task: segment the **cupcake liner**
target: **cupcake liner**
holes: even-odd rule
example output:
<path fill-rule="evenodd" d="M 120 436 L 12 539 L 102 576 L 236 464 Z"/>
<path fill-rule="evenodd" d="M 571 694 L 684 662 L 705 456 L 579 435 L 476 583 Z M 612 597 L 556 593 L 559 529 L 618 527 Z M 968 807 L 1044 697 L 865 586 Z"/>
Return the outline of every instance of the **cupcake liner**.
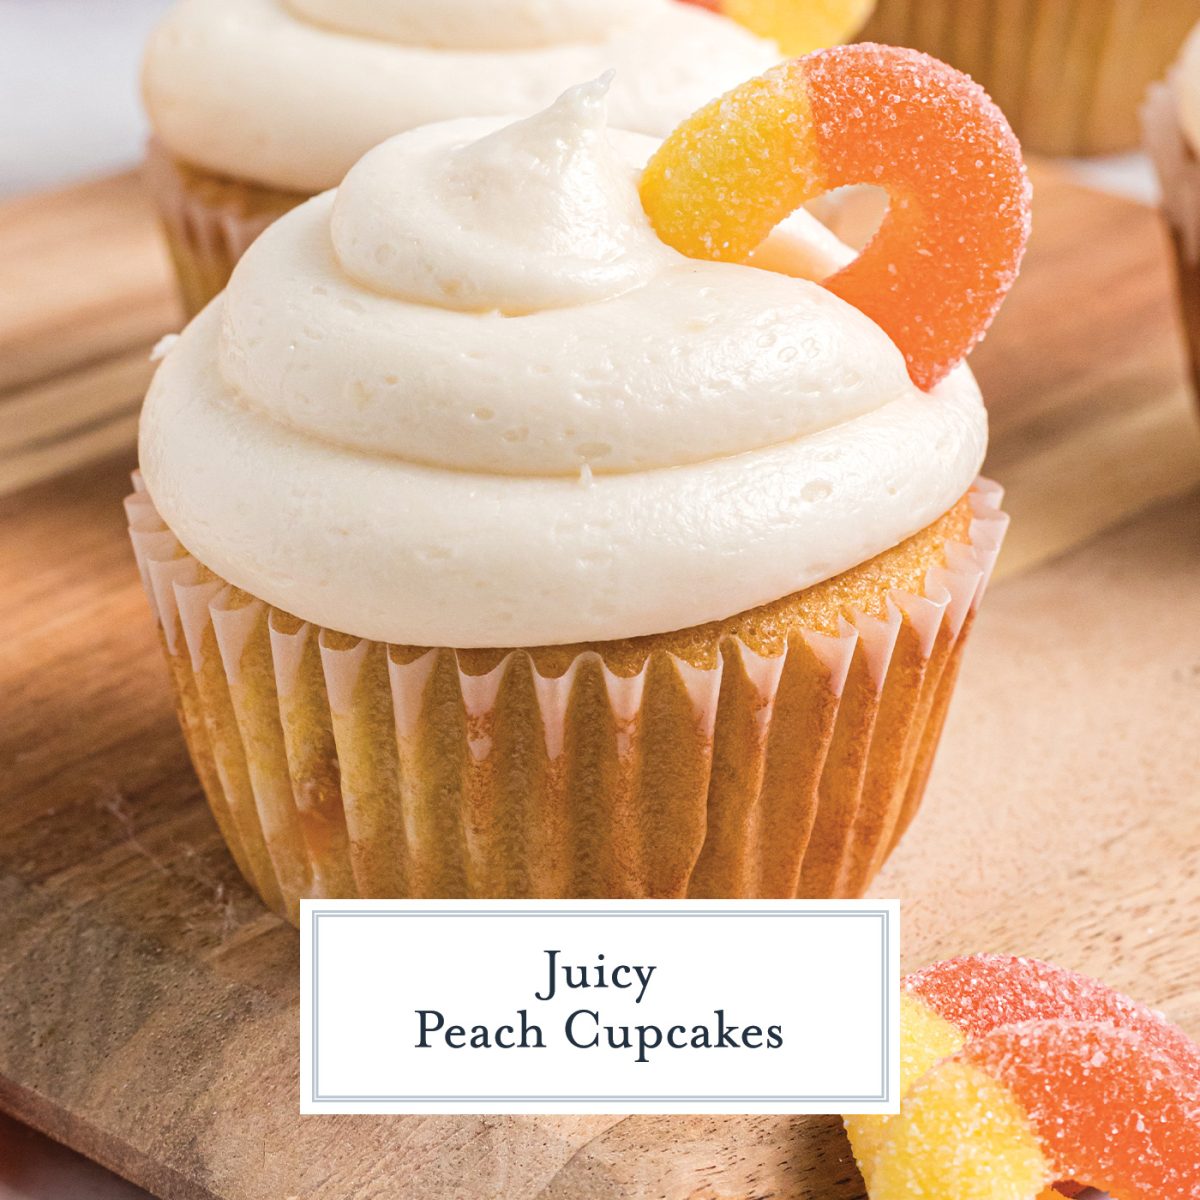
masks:
<path fill-rule="evenodd" d="M 226 286 L 237 260 L 268 225 L 309 197 L 210 175 L 176 161 L 157 141 L 150 141 L 142 174 L 156 205 L 188 318 L 195 315 Z"/>
<path fill-rule="evenodd" d="M 1154 165 L 1160 183 L 1162 212 L 1171 239 L 1181 317 L 1186 337 L 1195 392 L 1200 397 L 1200 161 L 1180 125 L 1174 92 L 1169 83 L 1157 83 L 1149 90 L 1142 111 L 1143 139 L 1146 150 Z"/>
<path fill-rule="evenodd" d="M 217 822 L 241 871 L 269 906 L 295 922 L 301 897 L 843 897 L 862 893 L 916 812 L 945 715 L 960 655 L 1007 526 L 998 486 L 981 479 L 973 490 L 969 544 L 947 546 L 946 565 L 929 570 L 922 595 L 892 592 L 884 619 L 855 615 L 834 635 L 796 631 L 780 654 L 767 658 L 736 638 L 725 637 L 711 667 L 697 667 L 664 650 L 651 650 L 636 675 L 610 670 L 601 645 L 576 655 L 559 676 L 539 673 L 535 652 L 514 649 L 486 673 L 468 670 L 461 651 L 391 646 L 311 626 L 219 580 L 181 547 L 136 479 L 126 509 L 139 570 L 159 626 L 187 742 Z"/>
<path fill-rule="evenodd" d="M 914 47 L 946 60 L 981 83 L 1005 113 L 1027 149 L 1047 154 L 1099 154 L 1134 148 L 1138 140 L 1137 112 L 1148 85 L 1166 70 L 1193 24 L 1200 20 L 1200 0 L 881 0 L 863 38 Z"/>

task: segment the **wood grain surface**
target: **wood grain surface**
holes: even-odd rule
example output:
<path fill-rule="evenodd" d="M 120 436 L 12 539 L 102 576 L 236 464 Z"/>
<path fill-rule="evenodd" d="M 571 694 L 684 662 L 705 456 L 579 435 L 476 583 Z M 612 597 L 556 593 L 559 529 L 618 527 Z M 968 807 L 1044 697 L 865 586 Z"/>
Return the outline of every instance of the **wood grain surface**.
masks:
<path fill-rule="evenodd" d="M 181 321 L 174 286 L 149 201 L 132 171 L 46 195 L 30 196 L 0 205 L 0 493 L 132 445 L 140 402 L 151 373 L 148 351 L 156 339 Z"/>
<path fill-rule="evenodd" d="M 223 849 L 187 762 L 119 508 L 134 456 L 129 449 L 0 499 L 0 970 L 0 1105 L 169 1200 L 484 1200 L 733 1200 L 853 1200 L 862 1186 L 835 1118 L 710 1118 L 298 1117 L 297 936 L 254 901 Z M 1038 954 L 1096 974 L 1160 1006 L 1200 1036 L 1200 443 L 1176 337 L 1163 244 L 1152 213 L 1072 186 L 1039 171 L 1035 238 L 1025 275 L 975 362 L 993 412 L 992 474 L 1008 483 L 1015 530 L 977 626 L 924 810 L 873 890 L 903 900 L 905 965 L 960 952 L 1006 950 Z M 18 305 L 0 310 L 0 347 L 21 347 L 2 404 L 19 403 L 48 371 L 74 369 L 49 353 Z M 149 297 L 139 316 L 105 316 L 139 354 L 174 320 L 157 261 L 142 292 L 126 278 L 123 295 Z"/>

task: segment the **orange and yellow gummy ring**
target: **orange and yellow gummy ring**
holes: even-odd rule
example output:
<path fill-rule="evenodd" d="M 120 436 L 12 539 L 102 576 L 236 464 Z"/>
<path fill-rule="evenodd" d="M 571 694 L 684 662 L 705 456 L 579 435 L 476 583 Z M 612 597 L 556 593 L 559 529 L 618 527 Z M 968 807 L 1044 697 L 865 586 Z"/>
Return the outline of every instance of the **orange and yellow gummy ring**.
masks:
<path fill-rule="evenodd" d="M 869 43 L 820 51 L 775 67 L 699 110 L 671 134 L 648 163 L 641 180 L 642 203 L 661 240 L 689 257 L 742 262 L 781 220 L 807 201 L 845 184 L 873 184 L 887 191 L 890 207 L 877 234 L 855 261 L 825 280 L 825 287 L 872 318 L 904 353 L 912 380 L 928 391 L 960 361 L 984 333 L 1016 276 L 1030 228 L 1030 190 L 1018 143 L 1004 116 L 979 86 L 946 64 L 915 51 Z"/>
<path fill-rule="evenodd" d="M 1071 1178 L 1126 1200 L 1196 1200 L 1200 1162 L 1200 1081 L 1188 1076 L 1178 1062 L 1134 1030 L 1097 1022 L 1048 1020 L 1005 1026 L 969 1043 L 956 1055 L 940 1062 L 914 1083 L 870 1164 L 870 1200 L 1026 1200 L 1057 1179 Z"/>
<path fill-rule="evenodd" d="M 1116 1029 L 1136 1041 L 1150 1063 L 1165 1061 L 1178 1076 L 1175 1091 L 1200 1094 L 1200 1047 L 1157 1013 L 1093 979 L 1035 959 L 996 955 L 980 955 L 944 961 L 904 978 L 901 995 L 901 1117 L 852 1116 L 845 1119 L 854 1151 L 873 1200 L 881 1196 L 961 1196 L 952 1192 L 883 1191 L 884 1186 L 897 1187 L 897 1139 L 911 1141 L 902 1120 L 910 1114 L 910 1099 L 917 1084 L 946 1060 L 972 1063 L 973 1047 L 1009 1029 L 1040 1022 L 1065 1020 L 1095 1028 Z M 1037 1186 L 1074 1178 L 1101 1186 L 1082 1166 L 1064 1166 L 1065 1156 L 1042 1156 L 1040 1169 L 1051 1171 Z M 1007 1196 L 1007 1167 L 998 1159 L 989 1176 L 999 1190 L 971 1192 L 979 1197 Z M 946 1136 L 972 1135 L 972 1109 L 967 1108 L 958 1127 L 947 1120 Z M 1087 1065 L 1053 1083 L 1066 1104 L 1075 1079 Z M 996 1092 L 980 1086 L 963 1094 L 974 1102 L 982 1098 L 999 1103 Z M 1010 1116 L 1021 1105 L 1021 1097 L 1004 1099 Z M 886 1179 L 878 1175 L 884 1161 L 890 1163 Z M 968 1158 L 980 1148 L 970 1145 L 963 1152 Z M 1024 1069 L 1026 1076 L 1038 1069 L 1032 1061 Z M 1124 1200 L 1135 1200 L 1134 1194 L 1115 1191 Z M 1145 1111 L 1143 1119 L 1153 1120 L 1156 1109 Z M 1016 1195 L 1028 1200 L 1038 1188 Z M 950 1072 L 957 1080 L 965 1068 Z M 1026 1163 L 1023 1150 L 1016 1157 Z"/>
<path fill-rule="evenodd" d="M 694 3 L 727 16 L 760 36 L 772 39 L 786 56 L 799 55 L 846 40 L 865 24 L 875 7 L 875 0 L 689 0 Z"/>

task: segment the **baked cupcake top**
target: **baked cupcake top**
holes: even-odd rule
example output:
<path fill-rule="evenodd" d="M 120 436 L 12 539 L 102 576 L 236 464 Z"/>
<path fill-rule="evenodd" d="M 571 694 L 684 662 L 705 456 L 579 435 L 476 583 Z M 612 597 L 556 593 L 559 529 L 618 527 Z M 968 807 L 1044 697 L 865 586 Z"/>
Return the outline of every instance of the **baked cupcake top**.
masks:
<path fill-rule="evenodd" d="M 402 130 L 461 116 L 532 113 L 579 80 L 616 67 L 621 75 L 611 98 L 614 125 L 662 136 L 704 100 L 779 59 L 778 49 L 727 18 L 680 0 L 181 0 L 161 22 L 148 44 L 143 71 L 144 99 L 155 133 L 177 158 L 216 173 L 269 186 L 310 193 L 336 186 L 354 162 L 371 147 Z"/>
<path fill-rule="evenodd" d="M 186 329 L 157 371 L 143 413 L 139 456 L 150 496 L 186 548 L 225 579 L 302 618 L 364 638 L 455 647 L 562 644 L 665 632 L 732 615 L 826 579 L 891 547 L 939 517 L 970 487 L 984 456 L 987 420 L 973 377 L 961 366 L 928 394 L 911 383 L 901 352 L 871 319 L 806 277 L 821 278 L 851 257 L 815 220 L 800 213 L 766 243 L 757 256 L 794 274 L 683 257 L 657 239 L 639 202 L 637 181 L 656 140 L 606 129 L 604 80 L 572 89 L 546 111 L 514 123 L 469 118 L 404 133 L 377 147 L 353 168 L 340 188 L 307 202 L 268 228 L 239 263 L 228 289 Z"/>

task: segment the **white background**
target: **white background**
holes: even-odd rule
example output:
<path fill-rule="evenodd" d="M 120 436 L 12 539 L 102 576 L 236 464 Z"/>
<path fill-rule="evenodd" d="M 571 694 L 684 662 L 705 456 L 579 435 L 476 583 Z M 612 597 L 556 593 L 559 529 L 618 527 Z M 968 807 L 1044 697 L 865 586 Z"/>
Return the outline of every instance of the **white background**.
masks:
<path fill-rule="evenodd" d="M 807 1112 L 896 1111 L 888 1101 L 863 1101 L 883 1090 L 885 984 L 890 1027 L 889 1091 L 895 1091 L 899 918 L 895 902 L 390 902 L 304 902 L 301 924 L 302 1112 Z M 640 1064 L 635 1050 L 573 1047 L 562 1032 L 566 1017 L 576 1009 L 597 1009 L 606 1025 L 708 1025 L 716 1033 L 718 1007 L 732 1025 L 783 1026 L 780 1048 L 657 1048 Z M 522 1007 L 542 1030 L 545 1049 L 450 1049 L 440 1037 L 419 1049 L 417 1009 L 438 1009 L 449 1024 L 518 1025 Z M 548 986 L 547 948 L 561 950 L 557 962 L 594 967 L 601 952 L 607 968 L 623 963 L 657 967 L 640 1004 L 637 989 L 567 989 L 560 984 L 552 1001 L 534 998 Z M 348 1099 L 314 1104 L 310 1057 L 312 912 L 344 912 L 319 918 L 318 1037 L 320 1095 Z M 864 914 L 882 909 L 890 912 L 890 969 L 883 968 L 883 920 Z M 577 1022 L 577 1031 L 595 1032 L 591 1019 Z M 401 916 L 352 916 L 365 910 Z"/>
<path fill-rule="evenodd" d="M 51 186 L 135 164 L 141 158 L 145 129 L 138 92 L 138 68 L 142 46 L 155 20 L 169 5 L 169 0 L 0 0 L 0 196 Z"/>

